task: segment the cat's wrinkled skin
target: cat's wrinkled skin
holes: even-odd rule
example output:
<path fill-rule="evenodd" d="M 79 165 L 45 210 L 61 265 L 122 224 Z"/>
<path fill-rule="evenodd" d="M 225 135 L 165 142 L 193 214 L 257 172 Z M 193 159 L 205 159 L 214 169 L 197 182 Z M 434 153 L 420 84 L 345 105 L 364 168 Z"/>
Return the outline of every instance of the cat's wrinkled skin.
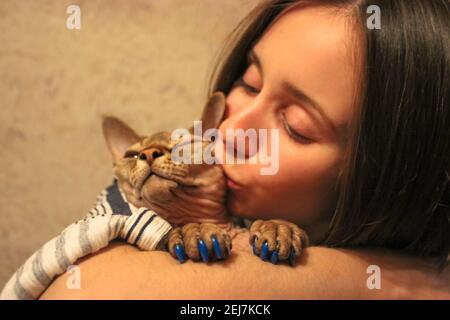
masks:
<path fill-rule="evenodd" d="M 182 141 L 171 141 L 171 132 L 159 132 L 147 137 L 142 138 L 123 122 L 115 117 L 103 117 L 103 130 L 106 141 L 114 160 L 114 173 L 128 201 L 137 207 L 146 207 L 155 211 L 160 216 L 170 222 L 175 227 L 163 242 L 162 247 L 167 247 L 173 256 L 176 257 L 174 246 L 178 244 L 183 245 L 187 256 L 193 260 L 199 260 L 198 246 L 192 244 L 199 239 L 203 240 L 208 249 L 212 249 L 211 236 L 215 237 L 220 245 L 223 259 L 227 257 L 231 249 L 231 240 L 226 230 L 231 230 L 233 225 L 226 213 L 225 201 L 226 193 L 226 182 L 223 172 L 220 167 L 215 165 L 174 163 L 171 159 L 172 148 Z M 217 127 L 223 115 L 225 104 L 223 94 L 215 94 L 206 104 L 202 118 L 202 131 Z M 197 232 L 183 233 L 181 228 L 189 223 L 195 224 L 194 228 Z M 202 150 L 212 142 L 201 140 Z"/>
<path fill-rule="evenodd" d="M 147 137 L 141 137 L 122 121 L 114 117 L 103 118 L 103 133 L 114 160 L 114 172 L 121 188 L 130 202 L 137 207 L 151 208 L 175 227 L 161 243 L 161 248 L 168 249 L 171 255 L 181 260 L 176 248 L 178 244 L 183 247 L 187 256 L 194 261 L 207 261 L 227 258 L 231 250 L 231 240 L 229 232 L 234 233 L 232 220 L 226 213 L 226 179 L 220 165 L 174 163 L 171 159 L 172 148 L 182 141 L 171 141 L 171 132 L 159 132 Z M 296 226 L 282 227 L 278 228 L 279 232 L 266 232 L 278 225 L 285 226 L 290 223 L 279 220 L 269 220 L 252 226 L 251 240 L 256 235 L 265 235 L 259 239 L 270 240 L 265 247 L 258 244 L 256 254 L 262 250 L 261 256 L 265 261 L 264 252 L 271 250 L 283 249 L 277 260 L 291 260 L 300 254 L 302 246 L 306 243 L 298 234 L 298 230 L 303 231 Z M 210 97 L 202 113 L 202 133 L 211 128 L 217 128 L 225 112 L 225 96 L 221 93 L 215 93 Z M 201 140 L 202 152 L 212 141 Z M 203 241 L 202 245 L 207 251 L 207 256 L 199 248 L 199 240 Z M 286 256 L 284 251 L 293 248 Z M 193 139 L 202 138 L 192 135 Z"/>
<path fill-rule="evenodd" d="M 190 164 L 175 163 L 171 161 L 171 153 L 170 134 L 166 132 L 161 132 L 142 140 L 128 148 L 124 157 L 118 160 L 113 168 L 121 187 L 135 206 L 152 208 L 162 217 L 176 225 L 183 225 L 189 222 L 208 222 L 222 224 L 227 224 L 227 220 L 219 220 L 215 217 L 225 217 L 225 209 L 224 203 L 226 191 L 225 178 L 220 167 L 203 164 Z"/>

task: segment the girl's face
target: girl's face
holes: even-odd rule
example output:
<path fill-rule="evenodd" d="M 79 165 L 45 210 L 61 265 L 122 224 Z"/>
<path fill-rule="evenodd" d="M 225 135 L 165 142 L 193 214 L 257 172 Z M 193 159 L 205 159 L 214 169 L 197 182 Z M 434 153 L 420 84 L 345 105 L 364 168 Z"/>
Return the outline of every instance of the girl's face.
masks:
<path fill-rule="evenodd" d="M 246 147 L 244 156 L 247 160 L 260 154 L 275 155 L 274 147 L 279 149 L 278 172 L 273 175 L 261 175 L 261 168 L 268 165 L 259 164 L 222 164 L 229 181 L 228 207 L 231 214 L 242 217 L 267 219 L 272 218 L 285 219 L 306 226 L 327 221 L 336 204 L 337 193 L 335 187 L 341 166 L 353 110 L 357 67 L 352 50 L 354 46 L 348 17 L 338 14 L 333 9 L 323 8 L 290 9 L 277 19 L 256 44 L 248 56 L 248 66 L 241 79 L 237 81 L 227 97 L 227 107 L 224 119 L 219 128 L 226 143 L 226 129 L 273 129 L 279 129 L 279 144 L 262 143 L 253 151 Z"/>

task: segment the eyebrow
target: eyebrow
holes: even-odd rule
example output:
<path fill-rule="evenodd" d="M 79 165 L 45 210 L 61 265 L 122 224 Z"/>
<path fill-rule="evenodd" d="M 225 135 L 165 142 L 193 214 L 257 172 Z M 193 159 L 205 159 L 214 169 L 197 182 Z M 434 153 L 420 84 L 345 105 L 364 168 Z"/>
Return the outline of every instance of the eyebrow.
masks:
<path fill-rule="evenodd" d="M 282 81 L 282 87 L 286 90 L 297 100 L 305 102 L 309 106 L 316 110 L 324 120 L 331 128 L 337 135 L 337 128 L 333 122 L 326 114 L 323 109 L 315 100 L 311 98 L 307 95 L 300 89 L 291 83 L 286 81 Z M 248 64 L 254 63 L 261 74 L 263 74 L 263 70 L 260 58 L 259 58 L 254 49 L 251 49 L 248 53 L 247 58 Z"/>

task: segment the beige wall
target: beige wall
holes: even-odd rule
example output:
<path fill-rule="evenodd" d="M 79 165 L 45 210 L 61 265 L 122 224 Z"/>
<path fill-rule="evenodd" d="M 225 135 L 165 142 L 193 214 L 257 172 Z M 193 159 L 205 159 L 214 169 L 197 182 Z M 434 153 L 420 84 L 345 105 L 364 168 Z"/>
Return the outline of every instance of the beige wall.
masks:
<path fill-rule="evenodd" d="M 105 113 L 112 113 L 123 118 L 143 134 L 158 130 L 189 126 L 199 114 L 206 92 L 206 84 L 213 60 L 228 33 L 256 2 L 256 0 L 91 0 L 87 1 L 37 0 L 0 0 L 0 205 L 2 212 L 0 223 L 0 287 L 24 260 L 44 243 L 72 222 L 83 216 L 93 203 L 98 192 L 112 180 L 109 155 L 106 150 L 100 128 L 100 116 Z M 66 6 L 77 3 L 81 9 L 81 30 L 67 30 L 66 25 Z"/>

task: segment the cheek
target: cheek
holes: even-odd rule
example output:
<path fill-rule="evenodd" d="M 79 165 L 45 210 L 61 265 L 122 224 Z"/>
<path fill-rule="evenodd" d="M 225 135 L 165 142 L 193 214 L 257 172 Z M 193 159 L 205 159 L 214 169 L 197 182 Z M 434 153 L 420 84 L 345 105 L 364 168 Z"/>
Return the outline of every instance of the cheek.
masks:
<path fill-rule="evenodd" d="M 316 144 L 302 147 L 295 152 L 289 152 L 285 151 L 280 154 L 280 167 L 279 174 L 273 177 L 276 188 L 271 189 L 276 190 L 278 197 L 273 200 L 281 207 L 292 214 L 302 215 L 305 219 L 313 217 L 324 211 L 330 206 L 330 202 L 334 199 L 334 190 L 339 169 L 341 151 L 336 147 Z"/>
<path fill-rule="evenodd" d="M 309 222 L 319 218 L 333 206 L 335 197 L 334 188 L 339 168 L 340 151 L 337 147 L 316 145 L 296 146 L 280 150 L 279 165 L 279 170 L 277 174 L 270 176 L 260 175 L 258 165 L 255 169 L 250 166 L 241 172 L 254 182 L 246 186 L 246 190 L 235 194 L 233 207 L 249 217 L 270 219 L 277 218 L 287 220 L 301 224 Z"/>
<path fill-rule="evenodd" d="M 267 153 L 271 155 L 271 162 L 276 162 L 278 159 L 278 173 L 265 176 L 260 174 L 261 165 L 252 166 L 255 168 L 247 168 L 253 176 L 254 181 L 269 184 L 275 183 L 280 189 L 285 190 L 289 189 L 291 192 L 300 186 L 306 187 L 324 184 L 329 184 L 335 181 L 340 167 L 342 151 L 337 144 L 324 144 L 316 143 L 305 145 L 290 141 L 290 139 L 281 134 L 278 158 L 274 156 L 277 154 L 271 151 Z"/>
<path fill-rule="evenodd" d="M 339 169 L 342 151 L 335 145 L 309 144 L 311 145 L 301 146 L 296 151 L 283 150 L 280 156 L 280 177 L 286 180 L 285 184 L 295 190 L 296 188 L 305 191 L 310 190 L 319 192 L 322 190 L 335 183 Z"/>
<path fill-rule="evenodd" d="M 342 152 L 338 146 L 333 144 L 326 145 L 322 144 L 301 145 L 296 151 L 293 147 L 291 150 L 281 150 L 280 157 L 280 170 L 285 174 L 294 173 L 299 177 L 303 177 L 302 180 L 313 182 L 319 179 L 324 180 L 331 180 L 335 178 L 341 162 L 341 156 Z"/>
<path fill-rule="evenodd" d="M 134 185 L 136 176 L 139 172 L 139 165 L 138 167 L 136 161 L 126 160 L 121 160 L 119 161 L 118 161 L 114 168 L 114 173 L 119 180 L 126 181 Z"/>
<path fill-rule="evenodd" d="M 156 203 L 160 205 L 166 205 L 173 201 L 174 197 L 170 190 L 172 188 L 177 188 L 177 184 L 173 181 L 167 179 L 163 179 L 153 174 L 146 182 L 143 187 L 141 192 L 144 199 L 150 203 Z"/>
<path fill-rule="evenodd" d="M 119 160 L 117 164 L 114 167 L 113 171 L 116 177 L 120 180 L 128 180 L 130 173 L 130 168 L 129 164 Z"/>

